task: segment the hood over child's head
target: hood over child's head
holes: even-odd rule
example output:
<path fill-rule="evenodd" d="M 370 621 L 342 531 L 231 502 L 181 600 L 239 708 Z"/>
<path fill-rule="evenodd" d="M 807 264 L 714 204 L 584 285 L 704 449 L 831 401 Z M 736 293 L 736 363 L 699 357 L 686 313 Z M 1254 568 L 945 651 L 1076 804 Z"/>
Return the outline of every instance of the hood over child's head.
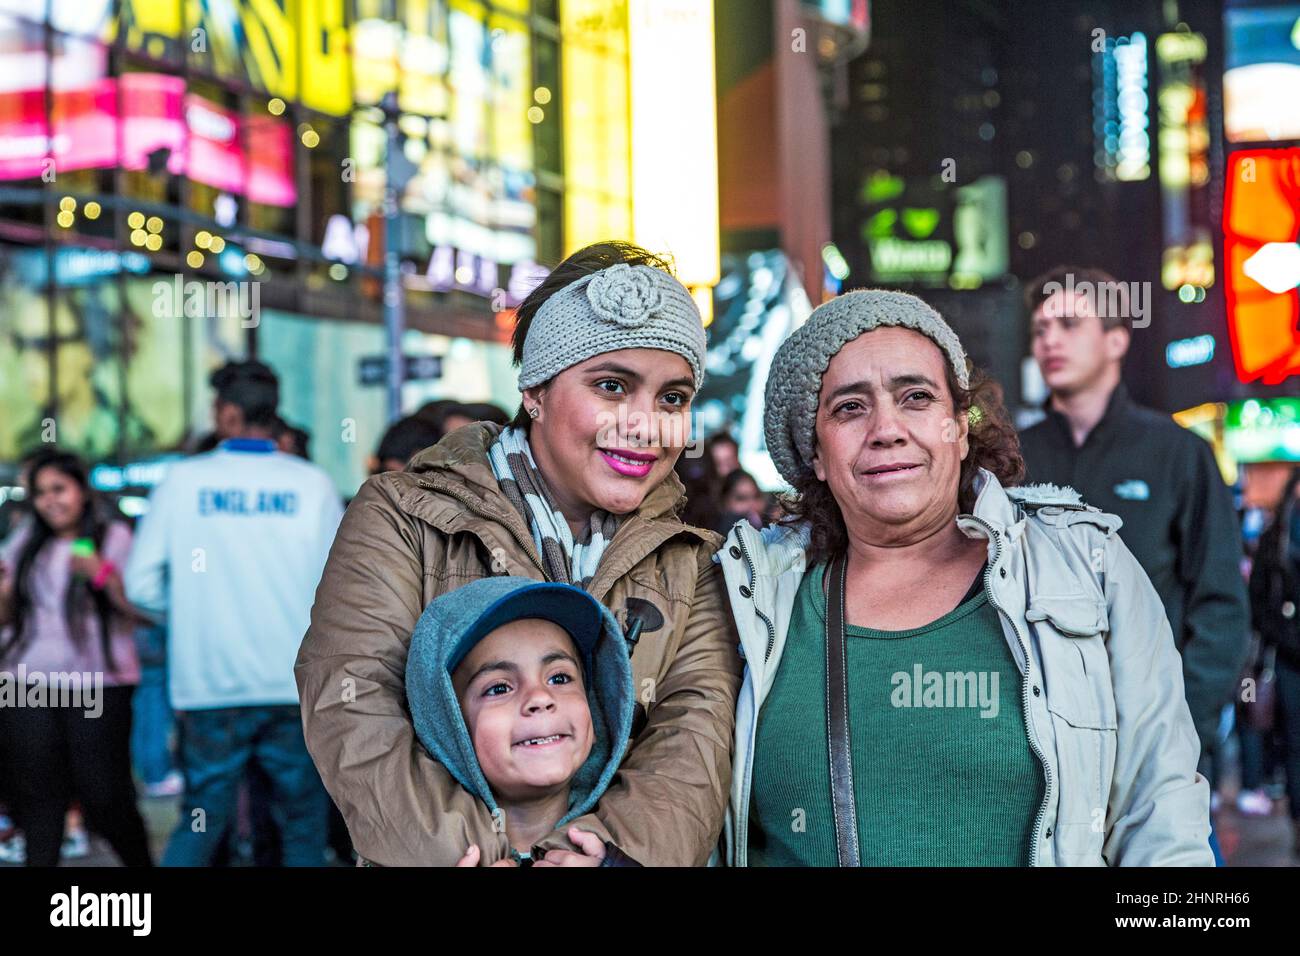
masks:
<path fill-rule="evenodd" d="M 618 766 L 629 737 L 634 703 L 630 663 L 617 623 L 610 612 L 587 593 L 575 587 L 517 577 L 495 577 L 474 581 L 431 602 L 414 629 L 407 664 L 407 693 L 416 734 L 427 749 L 463 785 L 495 811 L 499 804 L 530 800 L 569 788 L 569 813 L 556 824 L 560 826 L 592 808 Z"/>

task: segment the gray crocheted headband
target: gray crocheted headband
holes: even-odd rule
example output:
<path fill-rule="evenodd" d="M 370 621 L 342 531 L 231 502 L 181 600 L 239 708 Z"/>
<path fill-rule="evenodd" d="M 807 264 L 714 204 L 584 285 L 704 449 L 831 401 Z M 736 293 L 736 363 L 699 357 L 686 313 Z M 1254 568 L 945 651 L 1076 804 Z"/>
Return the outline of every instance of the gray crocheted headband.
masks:
<path fill-rule="evenodd" d="M 918 298 L 905 293 L 879 290 L 859 290 L 846 293 L 817 307 L 802 326 L 793 332 L 778 349 L 772 361 L 766 385 L 764 425 L 769 454 L 780 475 L 793 486 L 795 479 L 811 475 L 815 441 L 815 423 L 822 378 L 831 361 L 845 344 L 866 332 L 882 326 L 905 327 L 929 337 L 944 352 L 962 388 L 970 386 L 966 354 L 955 333 L 934 309 Z"/>
<path fill-rule="evenodd" d="M 706 337 L 700 312 L 684 285 L 663 270 L 648 266 L 620 263 L 583 277 L 558 290 L 537 310 L 526 336 L 518 382 L 519 391 L 544 383 L 569 367 L 600 354 L 630 348 L 660 349 L 681 355 L 691 367 L 697 389 L 703 383 Z"/>

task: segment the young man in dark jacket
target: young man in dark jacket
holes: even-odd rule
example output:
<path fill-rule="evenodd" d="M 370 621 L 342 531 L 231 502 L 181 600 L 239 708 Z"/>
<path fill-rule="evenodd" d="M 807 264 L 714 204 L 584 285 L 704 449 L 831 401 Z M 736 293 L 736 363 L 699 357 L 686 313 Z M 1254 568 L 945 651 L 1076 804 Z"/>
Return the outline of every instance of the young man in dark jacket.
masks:
<path fill-rule="evenodd" d="M 1229 494 L 1208 444 L 1165 414 L 1134 404 L 1121 380 L 1121 365 L 1129 347 L 1137 301 L 1128 286 L 1097 270 L 1061 267 L 1032 282 L 1025 292 L 1031 320 L 1032 352 L 1050 391 L 1046 419 L 1021 432 L 1021 444 L 1030 482 L 1048 482 L 1075 487 L 1087 503 L 1123 518 L 1122 538 L 1139 561 L 1162 599 L 1183 663 L 1187 700 L 1202 743 L 1202 760 L 1212 750 L 1221 707 L 1230 700 L 1248 648 L 1249 612 L 1239 564 L 1243 553 L 1239 527 Z"/>

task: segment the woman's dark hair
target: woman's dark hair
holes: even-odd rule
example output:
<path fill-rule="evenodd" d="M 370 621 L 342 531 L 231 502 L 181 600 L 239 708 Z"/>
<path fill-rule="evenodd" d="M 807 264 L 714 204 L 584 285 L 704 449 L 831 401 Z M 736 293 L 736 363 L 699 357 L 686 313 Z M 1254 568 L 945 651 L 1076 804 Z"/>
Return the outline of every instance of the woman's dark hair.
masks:
<path fill-rule="evenodd" d="M 477 403 L 460 404 L 453 412 L 462 415 L 476 422 L 482 421 L 504 426 L 509 423 L 510 417 L 508 413 L 493 403 Z"/>
<path fill-rule="evenodd" d="M 683 453 L 677 461 L 673 469 L 684 486 L 686 499 L 679 516 L 685 524 L 702 528 L 715 528 L 722 517 L 720 488 L 721 481 L 711 456 L 702 450 L 698 455 Z"/>
<path fill-rule="evenodd" d="M 750 474 L 743 469 L 735 469 L 725 476 L 722 480 L 720 491 L 720 499 L 725 500 L 735 489 L 740 484 L 747 481 L 754 484 L 757 488 L 757 482 Z"/>
<path fill-rule="evenodd" d="M 376 452 L 380 470 L 385 460 L 394 459 L 407 463 L 413 456 L 438 442 L 442 436 L 442 432 L 426 418 L 421 418 L 418 413 L 401 419 L 392 424 L 383 435 Z"/>
<path fill-rule="evenodd" d="M 91 538 L 97 552 L 101 551 L 111 519 L 90 485 L 87 466 L 77 455 L 52 449 L 36 455 L 30 463 L 29 480 L 33 501 L 40 473 L 47 469 L 53 469 L 76 483 L 85 495 L 85 504 L 78 523 L 78 537 Z M 32 577 L 35 562 L 43 548 L 55 538 L 55 532 L 33 507 L 30 526 L 30 535 L 20 552 L 14 573 L 14 602 L 11 637 L 0 649 L 0 660 L 5 660 L 22 649 L 29 637 L 25 632 L 34 599 Z M 69 583 L 64 602 L 64 612 L 70 633 L 78 646 L 84 647 L 88 637 L 82 626 L 84 611 L 91 609 L 99 623 L 99 637 L 106 666 L 111 671 L 115 669 L 111 648 L 111 623 L 116 613 L 104 592 L 90 587 L 89 582 L 73 578 Z"/>
<path fill-rule="evenodd" d="M 590 245 L 578 250 L 558 264 L 527 296 L 516 311 L 516 322 L 512 337 L 513 357 L 516 365 L 522 365 L 525 340 L 538 309 L 555 293 L 578 279 L 617 264 L 642 265 L 660 269 L 671 275 L 675 274 L 673 263 L 669 258 L 655 254 L 633 243 L 622 241 L 607 241 Z M 531 421 L 522 403 L 510 424 L 528 431 Z"/>
<path fill-rule="evenodd" d="M 431 444 L 436 444 L 445 434 L 445 419 L 460 404 L 454 400 L 446 399 L 440 399 L 427 402 L 408 417 L 421 420 L 428 423 L 435 430 L 436 436 Z"/>
<path fill-rule="evenodd" d="M 1017 485 L 1024 478 L 1025 470 L 1017 433 L 1004 404 L 1000 385 L 977 368 L 971 370 L 969 388 L 961 388 L 950 364 L 945 361 L 945 379 L 956 413 L 969 413 L 968 454 L 961 464 L 958 491 L 958 508 L 969 513 L 975 498 L 974 483 L 980 467 L 989 470 L 1004 487 Z M 812 530 L 808 556 L 809 565 L 828 559 L 847 550 L 848 538 L 842 514 L 828 484 L 810 475 L 794 482 L 794 493 L 781 501 L 788 515 L 782 523 L 808 522 Z"/>

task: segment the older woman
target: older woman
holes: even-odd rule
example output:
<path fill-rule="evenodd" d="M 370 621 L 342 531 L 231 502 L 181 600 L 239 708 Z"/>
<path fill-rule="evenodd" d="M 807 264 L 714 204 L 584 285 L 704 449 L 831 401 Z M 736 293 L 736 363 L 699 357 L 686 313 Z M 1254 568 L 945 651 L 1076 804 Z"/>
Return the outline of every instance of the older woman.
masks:
<path fill-rule="evenodd" d="M 382 864 L 452 865 L 463 859 L 490 865 L 518 860 L 499 821 L 418 745 L 407 709 L 403 671 L 413 626 L 431 599 L 482 577 L 507 574 L 579 585 L 612 610 L 624 628 L 639 700 L 632 738 L 618 774 L 595 810 L 573 822 L 599 841 L 556 830 L 529 857 L 540 865 L 598 865 L 606 844 L 644 865 L 699 865 L 708 859 L 722 829 L 740 665 L 713 555 L 721 538 L 679 520 L 684 489 L 672 471 L 689 438 L 689 407 L 703 376 L 705 335 L 699 311 L 663 261 L 628 243 L 604 243 L 581 250 L 562 262 L 520 306 L 514 340 L 523 404 L 510 428 L 483 423 L 466 425 L 414 457 L 404 470 L 370 478 L 347 510 L 325 569 L 296 669 L 308 746 L 364 860 Z"/>
<path fill-rule="evenodd" d="M 1207 782 L 1195 772 L 1199 746 L 1184 698 L 1179 660 L 1159 598 L 1117 533 L 1119 519 L 1082 504 L 1069 488 L 1006 489 L 1024 472 L 1016 440 L 994 386 L 971 377 L 960 341 L 937 313 L 914 296 L 857 290 L 820 306 L 777 352 L 767 385 L 766 434 L 773 461 L 797 494 L 794 526 L 756 531 L 744 522 L 734 527 L 720 557 L 747 664 L 737 714 L 736 752 L 726 835 L 728 859 L 739 865 L 1211 865 Z"/>

